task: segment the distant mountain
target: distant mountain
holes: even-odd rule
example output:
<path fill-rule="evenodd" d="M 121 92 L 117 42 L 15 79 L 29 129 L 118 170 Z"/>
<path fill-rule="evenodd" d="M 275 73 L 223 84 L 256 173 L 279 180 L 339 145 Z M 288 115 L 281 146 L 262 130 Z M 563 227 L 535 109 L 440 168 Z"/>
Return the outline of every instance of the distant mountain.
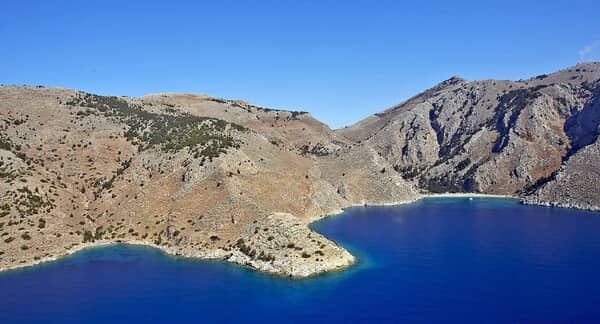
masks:
<path fill-rule="evenodd" d="M 443 192 L 472 192 L 518 196 L 531 203 L 600 210 L 600 148 L 598 142 L 600 118 L 600 63 L 585 63 L 569 69 L 523 81 L 468 81 L 454 77 L 404 102 L 345 129 L 332 130 L 306 113 L 263 108 L 241 101 L 190 94 L 157 94 L 136 98 L 100 96 L 68 89 L 2 86 L 0 90 L 0 269 L 8 269 L 50 260 L 90 245 L 119 242 L 150 245 L 176 255 L 223 259 L 285 276 L 305 276 L 344 267 L 355 261 L 342 247 L 306 227 L 310 222 L 353 205 L 398 203 L 415 200 L 423 194 Z"/>
<path fill-rule="evenodd" d="M 598 136 L 600 129 L 600 63 L 586 63 L 554 73 L 516 82 L 495 80 L 469 81 L 454 77 L 398 105 L 364 120 L 351 127 L 337 130 L 336 134 L 373 148 L 405 178 L 412 181 L 422 192 L 473 192 L 522 196 L 526 202 L 589 209 L 600 209 L 600 162 Z"/>

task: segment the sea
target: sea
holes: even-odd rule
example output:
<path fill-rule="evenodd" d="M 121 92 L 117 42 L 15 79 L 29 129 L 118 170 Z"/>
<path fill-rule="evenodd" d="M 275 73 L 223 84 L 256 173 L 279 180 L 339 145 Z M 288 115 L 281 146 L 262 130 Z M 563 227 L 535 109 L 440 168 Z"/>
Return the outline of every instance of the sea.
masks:
<path fill-rule="evenodd" d="M 359 323 L 600 323 L 600 213 L 565 209 L 522 205 L 517 200 L 497 198 L 428 198 L 406 205 L 350 208 L 339 214 L 312 224 L 312 229 L 339 243 L 359 258 L 351 268 L 304 279 L 286 278 L 267 274 L 229 263 L 173 257 L 153 248 L 120 244 L 88 249 L 55 261 L 27 268 L 0 273 L 0 323 Z"/>

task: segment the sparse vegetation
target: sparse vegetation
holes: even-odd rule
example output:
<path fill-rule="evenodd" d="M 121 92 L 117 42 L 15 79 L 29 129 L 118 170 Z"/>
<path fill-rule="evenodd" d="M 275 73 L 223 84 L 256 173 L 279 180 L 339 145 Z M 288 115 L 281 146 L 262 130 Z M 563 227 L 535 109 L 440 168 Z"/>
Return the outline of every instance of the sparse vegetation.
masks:
<path fill-rule="evenodd" d="M 217 157 L 231 147 L 239 148 L 239 144 L 229 133 L 236 131 L 243 132 L 248 130 L 244 127 L 218 119 L 195 116 L 187 113 L 171 114 L 159 114 L 149 112 L 118 97 L 100 96 L 89 94 L 84 94 L 73 98 L 66 105 L 92 108 L 92 114 L 100 114 L 106 117 L 113 118 L 126 124 L 128 128 L 124 135 L 128 140 L 137 145 L 141 151 L 155 147 L 159 147 L 163 152 L 176 152 L 185 148 L 190 148 L 195 153 L 195 157 L 205 157 L 210 159 Z M 87 109 L 86 114 L 91 110 Z"/>
<path fill-rule="evenodd" d="M 307 144 L 303 145 L 300 150 L 301 151 L 301 155 L 305 155 L 310 154 L 318 156 L 326 156 L 330 154 L 329 150 L 322 144 L 321 143 L 317 143 L 317 144 L 311 147 Z"/>
<path fill-rule="evenodd" d="M 42 212 L 49 212 L 53 210 L 56 206 L 51 199 L 47 198 L 47 195 L 43 197 L 38 193 L 31 190 L 27 187 L 23 187 L 16 190 L 15 206 L 20 215 L 27 216 L 38 214 Z"/>

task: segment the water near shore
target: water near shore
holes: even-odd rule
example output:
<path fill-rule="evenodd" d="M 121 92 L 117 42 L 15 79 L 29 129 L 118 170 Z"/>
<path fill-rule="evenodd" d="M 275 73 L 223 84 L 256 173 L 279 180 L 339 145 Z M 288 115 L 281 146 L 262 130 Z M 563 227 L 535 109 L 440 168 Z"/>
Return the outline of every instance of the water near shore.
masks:
<path fill-rule="evenodd" d="M 396 207 L 356 207 L 312 225 L 315 230 L 338 241 L 359 257 L 359 263 L 347 270 L 300 280 L 276 277 L 226 263 L 175 258 L 151 248 L 119 245 L 89 249 L 54 262 L 0 274 L 0 322 L 50 322 L 97 323 L 166 321 L 221 322 L 263 321 L 272 322 L 369 322 L 373 321 L 432 322 L 600 322 L 600 284 L 600 213 L 519 205 L 516 200 L 481 198 L 434 198 Z"/>

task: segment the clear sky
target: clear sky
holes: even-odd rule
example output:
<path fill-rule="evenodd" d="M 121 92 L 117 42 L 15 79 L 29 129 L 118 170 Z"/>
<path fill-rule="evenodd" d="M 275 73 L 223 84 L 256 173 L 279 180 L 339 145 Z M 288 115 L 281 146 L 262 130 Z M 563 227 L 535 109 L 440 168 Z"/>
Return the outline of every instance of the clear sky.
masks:
<path fill-rule="evenodd" d="M 557 70 L 583 61 L 600 60 L 600 0 L 540 1 L 374 1 L 225 1 L 55 1 L 24 1 L 3 1 L 0 14 L 0 83 L 57 86 L 79 89 L 100 94 L 137 96 L 158 92 L 195 92 L 233 99 L 243 99 L 266 107 L 308 111 L 334 128 L 350 124 L 401 101 L 454 75 L 470 79 L 519 79 Z"/>

